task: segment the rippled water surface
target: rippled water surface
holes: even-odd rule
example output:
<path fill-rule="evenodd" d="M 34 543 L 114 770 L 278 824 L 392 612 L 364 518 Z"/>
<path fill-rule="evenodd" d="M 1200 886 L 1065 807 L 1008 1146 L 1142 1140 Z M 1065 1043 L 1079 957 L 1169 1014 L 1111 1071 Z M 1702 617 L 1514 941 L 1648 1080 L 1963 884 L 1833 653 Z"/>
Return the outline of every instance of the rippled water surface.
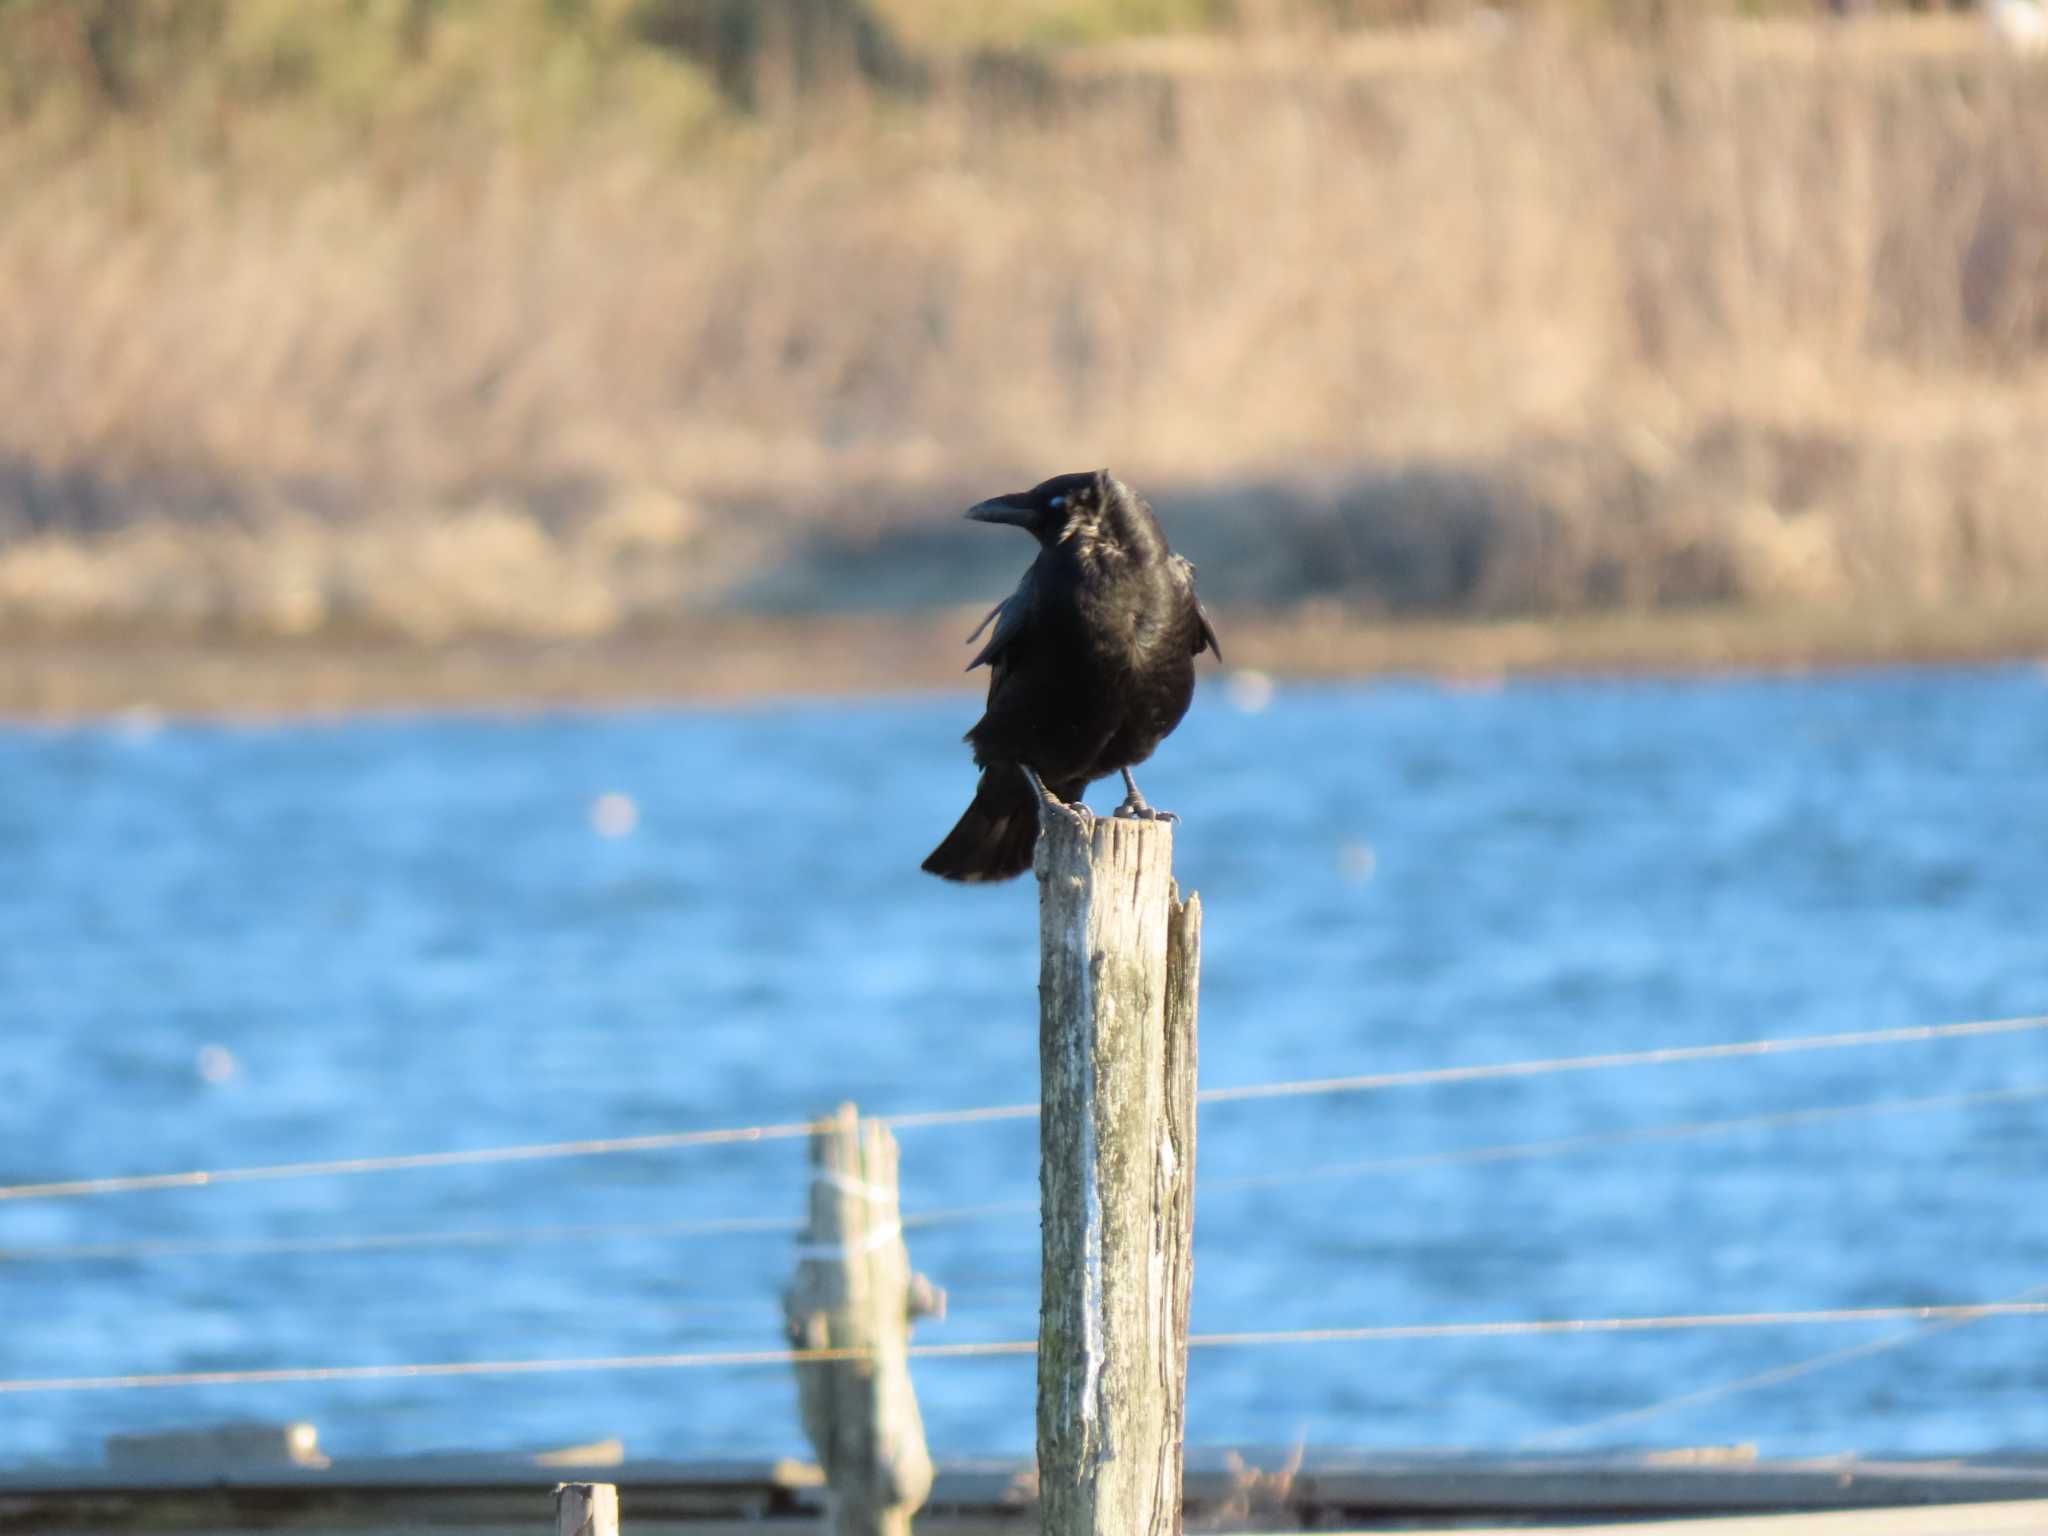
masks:
<path fill-rule="evenodd" d="M 0 728 L 0 1184 L 531 1143 L 797 1120 L 846 1097 L 877 1113 L 1016 1102 L 1036 1095 L 1034 890 L 949 888 L 915 868 L 968 796 L 967 697 L 702 711 L 285 725 Z M 2048 1011 L 2048 674 L 2023 670 L 1773 681 L 1284 689 L 1258 712 L 1211 688 L 1142 782 L 1182 815 L 1177 868 L 1206 904 L 1200 1071 L 1207 1086 L 1983 1019 Z M 2048 1285 L 2048 1032 L 1211 1106 L 1201 1117 L 1194 1328 L 1203 1331 L 1873 1306 L 2015 1298 Z M 0 1203 L 0 1378 L 775 1348 L 788 1232 L 688 1233 L 677 1224 L 801 1215 L 803 1145 L 795 1141 Z M 1925 1330 L 1905 1324 L 1213 1349 L 1192 1358 L 1192 1441 L 1517 1447 L 1754 1440 L 1768 1453 L 2048 1445 L 2048 1318 Z M 535 1446 L 619 1434 L 633 1455 L 781 1454 L 802 1448 L 787 1372 L 764 1368 L 0 1396 L 0 1461 L 93 1458 L 106 1432 L 237 1418 L 310 1417 L 340 1453 Z M 913 1260 L 952 1295 L 932 1342 L 1029 1337 L 1036 1313 L 1035 1126 L 1026 1121 L 903 1131 L 905 1207 L 1013 1206 L 913 1231 Z M 916 1378 L 939 1452 L 1023 1451 L 1032 1439 L 1029 1360 L 921 1361 Z M 1735 1391 L 1748 1377 L 1861 1346 L 1855 1356 Z"/>

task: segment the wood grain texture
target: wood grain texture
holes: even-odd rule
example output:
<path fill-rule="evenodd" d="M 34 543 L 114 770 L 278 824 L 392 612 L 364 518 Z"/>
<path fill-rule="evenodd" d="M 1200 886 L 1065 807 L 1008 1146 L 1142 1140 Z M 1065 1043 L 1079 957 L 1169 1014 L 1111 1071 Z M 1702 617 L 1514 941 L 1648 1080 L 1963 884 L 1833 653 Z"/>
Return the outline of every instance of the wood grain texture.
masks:
<path fill-rule="evenodd" d="M 1041 1075 L 1042 1290 L 1039 1357 L 1038 1452 L 1044 1530 L 1052 1536 L 1167 1536 L 1180 1530 L 1194 1139 L 1195 1016 L 1200 912 L 1197 902 L 1181 903 L 1171 878 L 1172 828 L 1167 823 L 1100 819 L 1048 808 L 1036 861 L 1041 897 Z"/>

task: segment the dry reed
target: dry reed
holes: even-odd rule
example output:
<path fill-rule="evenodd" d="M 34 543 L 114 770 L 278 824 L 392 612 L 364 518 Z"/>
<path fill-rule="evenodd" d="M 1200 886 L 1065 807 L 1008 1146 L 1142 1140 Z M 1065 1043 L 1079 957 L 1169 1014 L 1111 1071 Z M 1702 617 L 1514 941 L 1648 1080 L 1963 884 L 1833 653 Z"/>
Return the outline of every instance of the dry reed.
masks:
<path fill-rule="evenodd" d="M 1219 593 L 1277 604 L 1312 592 L 1373 610 L 1511 612 L 1722 601 L 1968 603 L 2048 593 L 2048 83 L 2048 74 L 1941 23 L 1696 25 L 1649 44 L 1537 21 L 1355 38 L 1279 33 L 1102 50 L 1055 68 L 1016 58 L 933 68 L 913 96 L 830 83 L 677 145 L 604 118 L 542 133 L 411 110 L 311 132 L 283 106 L 110 119 L 84 139 L 24 121 L 0 137 L 0 615 L 6 628 L 589 634 L 735 601 L 795 550 L 859 551 L 945 513 L 958 493 L 1105 462 L 1188 514 Z"/>

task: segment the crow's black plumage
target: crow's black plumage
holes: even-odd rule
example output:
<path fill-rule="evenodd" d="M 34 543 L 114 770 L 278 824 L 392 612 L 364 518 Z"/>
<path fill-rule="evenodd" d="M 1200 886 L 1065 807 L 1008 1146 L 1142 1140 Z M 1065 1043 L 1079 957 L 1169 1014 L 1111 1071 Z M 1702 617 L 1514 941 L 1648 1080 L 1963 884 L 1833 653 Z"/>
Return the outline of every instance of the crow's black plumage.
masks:
<path fill-rule="evenodd" d="M 1178 724 L 1192 699 L 1195 657 L 1206 648 L 1221 657 L 1215 634 L 1195 595 L 1192 566 L 1171 552 L 1149 505 L 1106 471 L 1057 476 L 1026 492 L 995 498 L 968 509 L 969 519 L 1020 526 L 1037 538 L 1041 550 L 1013 592 L 968 639 L 975 640 L 993 623 L 993 632 L 968 667 L 991 666 L 987 710 L 966 736 L 982 774 L 971 806 L 922 866 L 928 872 L 964 882 L 1008 879 L 1029 868 L 1038 831 L 1039 788 L 1067 803 L 1078 801 L 1089 782 L 1121 770 L 1129 793 L 1116 815 L 1161 816 L 1146 804 L 1129 772 Z"/>

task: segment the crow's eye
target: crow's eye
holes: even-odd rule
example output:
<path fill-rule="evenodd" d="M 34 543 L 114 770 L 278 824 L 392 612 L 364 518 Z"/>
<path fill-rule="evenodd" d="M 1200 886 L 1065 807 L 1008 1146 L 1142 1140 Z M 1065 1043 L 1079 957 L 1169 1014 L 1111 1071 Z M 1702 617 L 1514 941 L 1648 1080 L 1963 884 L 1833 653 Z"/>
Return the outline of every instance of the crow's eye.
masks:
<path fill-rule="evenodd" d="M 1048 505 L 1051 510 L 1059 511 L 1063 508 L 1067 499 L 1064 495 L 1057 495 L 1049 499 Z"/>

